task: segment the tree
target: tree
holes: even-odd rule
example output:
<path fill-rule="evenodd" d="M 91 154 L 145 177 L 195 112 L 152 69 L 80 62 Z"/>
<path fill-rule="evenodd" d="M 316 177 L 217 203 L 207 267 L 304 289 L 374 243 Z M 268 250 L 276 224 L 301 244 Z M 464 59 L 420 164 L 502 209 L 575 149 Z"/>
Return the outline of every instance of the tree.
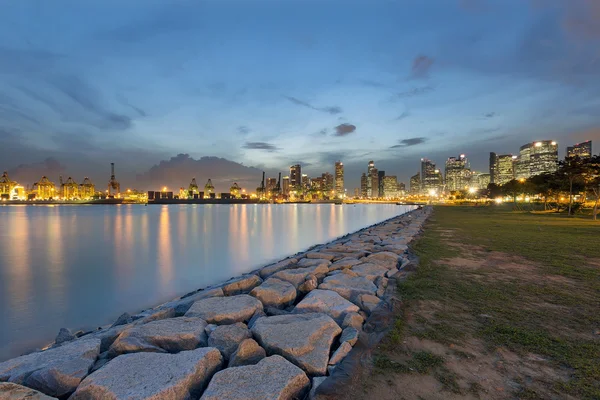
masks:
<path fill-rule="evenodd" d="M 536 175 L 528 179 L 529 184 L 534 194 L 538 194 L 542 196 L 544 200 L 544 210 L 548 209 L 547 205 L 549 197 L 550 197 L 560 189 L 560 184 L 555 173 L 545 173 Z"/>
<path fill-rule="evenodd" d="M 568 183 L 569 189 L 569 201 L 568 216 L 572 215 L 573 196 L 574 188 L 575 184 L 582 180 L 583 177 L 587 170 L 586 163 L 580 157 L 576 156 L 574 157 L 568 157 L 563 161 L 559 161 L 559 168 L 557 172 L 558 175 L 564 177 Z"/>
<path fill-rule="evenodd" d="M 600 198 L 600 155 L 597 155 L 588 160 L 586 160 L 585 165 L 586 170 L 584 178 L 586 192 L 592 194 L 595 198 L 592 212 L 592 216 L 593 220 L 597 220 L 598 209 Z"/>
<path fill-rule="evenodd" d="M 502 187 L 494 183 L 489 183 L 487 187 L 487 197 L 491 199 L 494 199 L 502 196 L 503 194 Z"/>
<path fill-rule="evenodd" d="M 516 203 L 516 199 L 522 192 L 522 185 L 518 180 L 514 179 L 510 181 L 501 186 L 502 192 L 505 196 L 510 196 L 513 198 L 513 202 Z"/>

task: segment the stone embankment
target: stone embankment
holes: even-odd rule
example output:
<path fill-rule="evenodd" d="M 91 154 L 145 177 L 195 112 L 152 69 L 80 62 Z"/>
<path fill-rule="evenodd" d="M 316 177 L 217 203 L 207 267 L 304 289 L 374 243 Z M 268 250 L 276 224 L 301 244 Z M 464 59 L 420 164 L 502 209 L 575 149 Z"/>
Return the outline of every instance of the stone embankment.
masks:
<path fill-rule="evenodd" d="M 133 316 L 124 314 L 110 327 L 91 332 L 73 334 L 65 328 L 61 330 L 54 345 L 47 349 L 0 363 L 0 390 L 0 399 L 151 399 L 221 399 L 295 399 L 312 398 L 318 385 L 334 373 L 337 365 L 352 351 L 370 314 L 385 303 L 387 281 L 409 264 L 407 246 L 419 232 L 431 210 L 424 208 L 399 216 L 216 286 L 201 290 Z"/>

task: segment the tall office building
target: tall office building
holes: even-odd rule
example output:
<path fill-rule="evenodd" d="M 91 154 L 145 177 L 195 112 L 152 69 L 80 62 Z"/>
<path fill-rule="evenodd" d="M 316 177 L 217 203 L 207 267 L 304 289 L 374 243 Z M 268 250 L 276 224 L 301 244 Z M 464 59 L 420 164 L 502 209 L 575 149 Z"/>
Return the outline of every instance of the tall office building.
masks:
<path fill-rule="evenodd" d="M 266 190 L 268 193 L 272 193 L 274 190 L 277 184 L 277 178 L 267 178 L 266 183 Z"/>
<path fill-rule="evenodd" d="M 555 172 L 558 168 L 558 146 L 556 141 L 546 140 L 524 144 L 526 145 L 521 146 L 519 156 L 517 161 L 515 174 L 517 179 L 525 179 L 539 174 Z"/>
<path fill-rule="evenodd" d="M 371 168 L 371 193 L 370 197 L 373 198 L 377 198 L 379 195 L 379 172 L 377 168 L 373 168 L 372 170 Z"/>
<path fill-rule="evenodd" d="M 409 183 L 409 185 L 410 193 L 414 195 L 420 193 L 421 189 L 421 184 L 420 173 L 417 173 L 417 174 L 411 177 Z"/>
<path fill-rule="evenodd" d="M 368 178 L 366 174 L 364 173 L 362 173 L 360 181 L 361 186 L 360 189 L 360 196 L 363 198 L 367 198 L 368 196 Z"/>
<path fill-rule="evenodd" d="M 290 167 L 290 173 L 289 184 L 292 190 L 300 190 L 302 181 L 300 180 L 302 179 L 301 166 L 297 164 Z"/>
<path fill-rule="evenodd" d="M 379 197 L 391 198 L 395 198 L 399 196 L 399 185 L 397 180 L 397 176 L 393 176 L 383 175 L 381 181 L 382 185 L 382 192 Z"/>
<path fill-rule="evenodd" d="M 438 169 L 436 169 L 436 165 L 432 161 L 422 157 L 421 162 L 421 192 L 426 194 L 432 191 L 438 192 L 442 189 L 443 185 L 443 180 L 442 175 Z"/>
<path fill-rule="evenodd" d="M 290 177 L 288 176 L 284 176 L 282 179 L 282 194 L 287 196 L 290 192 Z"/>
<path fill-rule="evenodd" d="M 326 172 L 322 174 L 323 184 L 323 190 L 327 192 L 327 196 L 331 196 L 334 189 L 334 177 L 331 173 L 327 172 Z"/>
<path fill-rule="evenodd" d="M 310 177 L 306 174 L 302 174 L 301 177 L 301 187 L 303 191 L 306 191 L 311 189 L 311 181 Z"/>
<path fill-rule="evenodd" d="M 491 176 L 489 173 L 484 173 L 473 171 L 471 176 L 470 187 L 477 189 L 486 189 L 488 186 L 490 182 Z"/>
<path fill-rule="evenodd" d="M 511 154 L 498 155 L 492 151 L 490 154 L 490 183 L 494 183 L 497 185 L 503 185 L 511 180 L 515 179 L 515 172 L 517 159 L 518 157 Z"/>
<path fill-rule="evenodd" d="M 338 160 L 335 164 L 335 191 L 337 196 L 339 197 L 343 197 L 344 193 L 344 167 L 342 162 Z"/>
<path fill-rule="evenodd" d="M 380 171 L 382 170 L 378 171 L 378 189 L 377 196 L 379 197 L 383 197 L 384 195 L 384 183 L 385 171 Z"/>
<path fill-rule="evenodd" d="M 369 161 L 368 165 L 367 174 L 367 198 L 371 198 L 373 194 L 373 170 L 375 169 L 374 162 L 375 161 Z"/>
<path fill-rule="evenodd" d="M 573 157 L 577 156 L 583 159 L 588 159 L 592 157 L 592 142 L 593 141 L 589 140 L 584 142 L 575 144 L 575 145 L 567 147 L 566 157 Z"/>
<path fill-rule="evenodd" d="M 464 190 L 470 185 L 471 171 L 470 172 L 468 161 L 465 155 L 463 153 L 458 157 L 451 157 L 447 159 L 445 166 L 446 190 L 453 191 Z"/>

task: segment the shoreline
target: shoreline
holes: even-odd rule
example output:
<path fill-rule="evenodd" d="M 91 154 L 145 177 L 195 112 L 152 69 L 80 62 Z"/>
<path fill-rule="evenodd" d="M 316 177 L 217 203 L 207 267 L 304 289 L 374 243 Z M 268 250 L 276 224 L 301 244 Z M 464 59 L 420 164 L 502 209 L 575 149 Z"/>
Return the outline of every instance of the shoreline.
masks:
<path fill-rule="evenodd" d="M 315 387 L 334 372 L 336 367 L 352 349 L 368 316 L 384 303 L 388 280 L 410 263 L 408 256 L 408 245 L 417 234 L 430 213 L 430 208 L 415 209 L 307 249 L 224 282 L 193 291 L 175 299 L 132 315 L 124 313 L 113 324 L 94 331 L 71 333 L 68 329 L 62 328 L 55 342 L 44 349 L 0 363 L 0 382 L 9 380 L 58 398 L 66 398 L 76 391 L 95 398 L 88 384 L 100 369 L 104 373 L 118 367 L 121 361 L 133 355 L 163 354 L 174 359 L 178 355 L 213 349 L 210 358 L 205 352 L 194 362 L 205 363 L 209 357 L 215 370 L 206 376 L 199 387 L 204 388 L 213 376 L 250 368 L 260 369 L 262 364 L 279 363 L 283 369 L 290 369 L 302 382 L 300 393 Z M 57 380 L 39 379 L 33 381 L 28 377 L 15 377 L 15 370 L 28 370 L 58 358 L 63 366 L 73 362 L 86 365 L 65 389 Z M 301 343 L 311 355 L 310 360 L 294 354 L 282 340 L 295 332 L 282 332 L 282 327 L 296 324 L 299 330 L 308 329 L 304 338 L 316 335 L 323 330 L 327 331 L 322 348 L 311 349 L 312 343 Z M 250 362 L 239 353 L 249 347 L 259 355 Z M 194 323 L 193 332 L 189 332 L 188 323 Z M 310 332 L 316 326 L 318 332 Z M 105 382 L 100 386 L 112 386 Z"/>

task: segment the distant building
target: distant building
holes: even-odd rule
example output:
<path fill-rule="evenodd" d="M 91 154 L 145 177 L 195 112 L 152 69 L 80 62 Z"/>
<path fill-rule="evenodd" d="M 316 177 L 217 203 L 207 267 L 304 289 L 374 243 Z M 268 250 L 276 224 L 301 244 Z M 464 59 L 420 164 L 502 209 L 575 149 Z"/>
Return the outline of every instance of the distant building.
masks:
<path fill-rule="evenodd" d="M 369 161 L 368 163 L 367 176 L 367 192 L 366 197 L 370 198 L 373 197 L 373 186 L 374 188 L 373 181 L 373 170 L 375 170 L 375 168 L 374 161 Z"/>
<path fill-rule="evenodd" d="M 310 190 L 311 186 L 311 181 L 310 177 L 306 174 L 302 174 L 301 179 L 301 189 L 304 191 Z"/>
<path fill-rule="evenodd" d="M 384 195 L 384 183 L 385 171 L 380 171 L 382 170 L 378 171 L 378 197 L 383 197 Z"/>
<path fill-rule="evenodd" d="M 421 192 L 427 194 L 431 193 L 433 191 L 440 192 L 443 187 L 443 180 L 442 175 L 438 169 L 436 169 L 436 165 L 430 160 L 423 158 L 421 161 Z"/>
<path fill-rule="evenodd" d="M 323 185 L 322 191 L 323 189 L 326 193 L 327 191 L 327 196 L 331 196 L 333 195 L 334 187 L 334 176 L 330 173 L 328 172 L 322 173 Z"/>
<path fill-rule="evenodd" d="M 266 190 L 268 193 L 272 193 L 274 192 L 277 185 L 277 178 L 267 178 L 266 181 Z"/>
<path fill-rule="evenodd" d="M 394 198 L 399 197 L 399 185 L 397 180 L 397 176 L 392 176 L 386 175 L 382 177 L 382 192 L 380 197 L 390 198 Z"/>
<path fill-rule="evenodd" d="M 463 190 L 470 186 L 471 173 L 466 155 L 462 154 L 458 157 L 451 157 L 446 160 L 445 168 L 446 190 L 453 191 Z"/>
<path fill-rule="evenodd" d="M 359 188 L 355 188 L 354 191 L 354 197 L 356 198 L 360 197 L 360 190 Z"/>
<path fill-rule="evenodd" d="M 490 154 L 490 183 L 494 183 L 497 185 L 503 185 L 511 180 L 515 179 L 517 156 L 513 156 L 512 154 L 497 155 L 496 153 L 492 152 Z"/>
<path fill-rule="evenodd" d="M 301 165 L 297 164 L 290 167 L 290 174 L 289 183 L 292 190 L 296 190 L 296 191 L 301 189 L 301 178 L 302 180 Z"/>
<path fill-rule="evenodd" d="M 593 141 L 589 140 L 584 142 L 576 144 L 572 146 L 567 147 L 566 157 L 573 157 L 577 156 L 583 159 L 588 159 L 592 157 L 592 142 Z"/>
<path fill-rule="evenodd" d="M 410 193 L 414 195 L 419 194 L 421 190 L 421 184 L 420 173 L 417 173 L 417 174 L 411 177 L 410 180 L 409 185 L 410 189 Z"/>
<path fill-rule="evenodd" d="M 342 162 L 338 160 L 335 164 L 335 189 L 336 195 L 341 198 L 344 194 L 344 167 Z"/>
<path fill-rule="evenodd" d="M 405 194 L 406 190 L 406 184 L 403 182 L 399 182 L 398 185 L 399 196 L 403 196 Z"/>
<path fill-rule="evenodd" d="M 288 196 L 290 193 L 290 177 L 288 176 L 284 176 L 282 180 L 282 194 L 286 196 Z"/>
<path fill-rule="evenodd" d="M 364 172 L 361 176 L 361 180 L 360 181 L 361 185 L 360 192 L 360 197 L 365 198 L 369 197 L 368 196 L 368 181 L 369 181 L 367 176 Z"/>
<path fill-rule="evenodd" d="M 555 172 L 558 168 L 558 146 L 556 141 L 546 140 L 524 144 L 526 145 L 521 146 L 516 166 L 516 172 L 515 174 L 517 179 L 525 179 L 539 174 Z"/>
<path fill-rule="evenodd" d="M 92 198 L 95 194 L 95 186 L 88 177 L 85 177 L 82 183 L 80 184 L 79 189 L 79 195 L 81 199 L 88 199 Z"/>
<path fill-rule="evenodd" d="M 472 187 L 476 189 L 486 189 L 488 186 L 490 182 L 490 174 L 486 173 L 474 172 L 472 172 L 470 187 Z"/>

